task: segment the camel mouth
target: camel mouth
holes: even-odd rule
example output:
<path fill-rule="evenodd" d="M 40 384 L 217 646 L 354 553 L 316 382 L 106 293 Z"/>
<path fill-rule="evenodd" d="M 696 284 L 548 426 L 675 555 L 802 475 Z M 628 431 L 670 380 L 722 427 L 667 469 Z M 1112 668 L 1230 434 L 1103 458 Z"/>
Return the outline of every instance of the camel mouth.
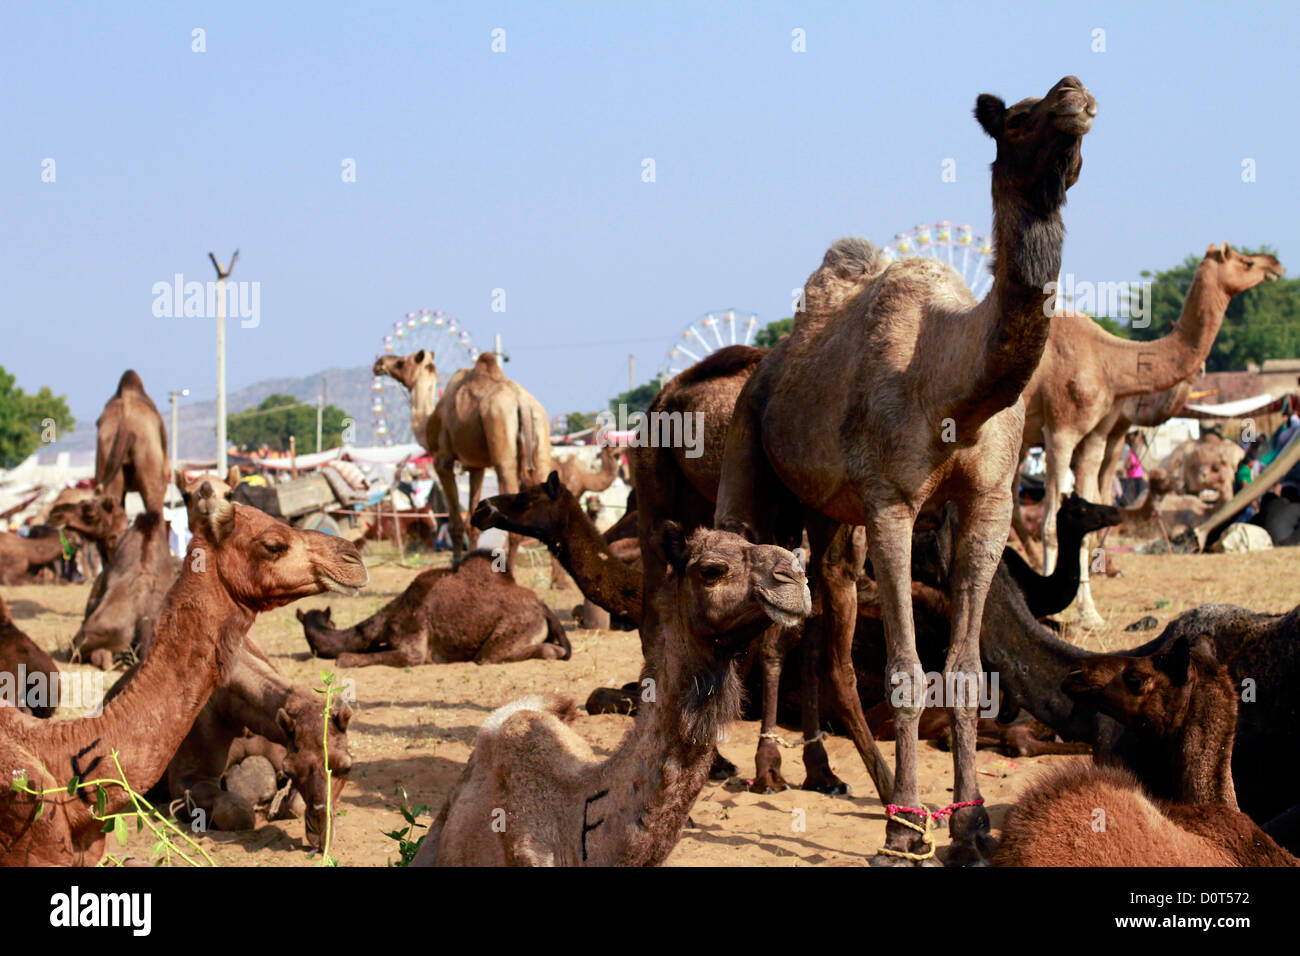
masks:
<path fill-rule="evenodd" d="M 476 508 L 471 517 L 470 523 L 472 527 L 481 530 L 487 530 L 493 527 L 491 521 L 500 511 L 489 501 L 483 501 Z"/>
<path fill-rule="evenodd" d="M 789 589 L 785 587 L 778 591 L 759 590 L 757 595 L 764 612 L 772 621 L 785 628 L 794 628 L 800 626 L 805 619 L 812 615 L 811 598 L 808 588 L 804 585 L 800 589 L 798 607 L 792 607 L 791 595 L 787 593 Z"/>
<path fill-rule="evenodd" d="M 333 573 L 324 570 L 318 577 L 318 583 L 326 590 L 350 597 L 354 597 L 360 594 L 361 589 L 369 583 L 370 577 L 369 570 L 358 560 L 354 574 L 351 566 L 347 569 L 344 576 L 337 576 Z"/>
<path fill-rule="evenodd" d="M 1077 668 L 1068 672 L 1061 685 L 1062 691 L 1072 698 L 1083 698 L 1095 695 L 1096 690 L 1082 670 Z"/>
<path fill-rule="evenodd" d="M 1092 126 L 1095 109 L 1090 113 L 1081 106 L 1071 112 L 1057 112 L 1053 118 L 1053 125 L 1059 131 L 1068 135 L 1077 136 L 1082 136 L 1089 132 Z"/>

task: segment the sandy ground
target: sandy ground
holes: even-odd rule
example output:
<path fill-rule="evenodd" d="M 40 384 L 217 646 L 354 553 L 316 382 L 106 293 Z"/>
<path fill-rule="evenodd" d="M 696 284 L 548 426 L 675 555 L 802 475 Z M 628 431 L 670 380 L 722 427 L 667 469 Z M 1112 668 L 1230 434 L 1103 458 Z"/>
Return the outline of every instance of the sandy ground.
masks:
<path fill-rule="evenodd" d="M 428 822 L 461 772 L 478 726 L 492 709 L 525 693 L 547 690 L 569 695 L 581 704 L 593 688 L 633 680 L 641 663 L 636 633 L 572 630 L 573 659 L 566 662 L 533 661 L 507 665 L 431 665 L 402 669 L 375 667 L 346 672 L 354 682 L 358 709 L 348 732 L 354 764 L 337 819 L 334 854 L 342 866 L 381 866 L 397 857 L 397 844 L 384 832 L 405 826 L 397 809 L 405 792 L 410 806 L 428 805 L 420 820 Z M 828 797 L 795 789 L 772 795 L 749 794 L 742 778 L 706 786 L 692 813 L 692 823 L 668 861 L 671 866 L 862 864 L 883 839 L 883 811 L 849 739 L 834 736 L 826 741 L 833 767 L 853 788 L 848 797 Z M 1149 613 L 1163 624 L 1184 610 L 1208 602 L 1230 602 L 1263 611 L 1289 611 L 1300 597 L 1294 584 L 1297 553 L 1286 549 L 1256 554 L 1184 556 L 1115 554 L 1124 576 L 1099 581 L 1093 586 L 1099 608 L 1111 625 L 1108 631 L 1069 636 L 1090 649 L 1118 650 L 1145 641 L 1153 633 L 1124 634 L 1123 626 Z M 298 608 L 332 606 L 335 622 L 348 625 L 372 613 L 404 588 L 416 571 L 387 562 L 373 564 L 371 586 L 358 598 L 319 597 L 261 616 L 252 630 L 280 670 L 301 687 L 321 686 L 321 671 L 334 665 L 312 657 L 293 612 Z M 19 626 L 62 662 L 85 605 L 87 586 L 48 585 L 7 588 L 4 595 Z M 222 865 L 306 866 L 320 861 L 306 850 L 301 820 L 262 823 L 256 831 L 202 835 L 204 848 Z M 997 828 L 1011 803 L 1040 767 L 1060 757 L 1012 760 L 981 750 L 982 790 Z M 932 806 L 950 802 L 950 754 L 923 743 L 920 772 L 923 799 Z M 520 565 L 519 580 L 535 588 L 564 618 L 581 597 L 575 590 L 551 591 L 545 556 L 535 554 Z M 626 717 L 582 715 L 574 725 L 602 756 L 614 749 L 632 723 Z M 738 722 L 721 750 L 747 774 L 752 774 L 758 723 Z M 785 751 L 784 776 L 795 785 L 804 777 L 798 750 Z M 148 842 L 133 835 L 128 852 L 148 857 Z M 947 843 L 947 830 L 939 830 L 937 843 Z M 892 760 L 892 742 L 881 747 Z"/>

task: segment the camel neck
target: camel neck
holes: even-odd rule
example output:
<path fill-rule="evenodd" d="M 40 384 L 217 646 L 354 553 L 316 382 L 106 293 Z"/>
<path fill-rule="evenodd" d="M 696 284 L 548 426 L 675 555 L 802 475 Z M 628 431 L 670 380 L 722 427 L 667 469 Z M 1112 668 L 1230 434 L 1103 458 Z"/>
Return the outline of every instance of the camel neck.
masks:
<path fill-rule="evenodd" d="M 616 753 L 597 770 L 586 794 L 580 859 L 587 864 L 633 866 L 659 865 L 670 853 L 709 774 L 717 738 L 738 712 L 741 692 L 731 655 L 722 661 L 704 661 L 691 654 L 678 637 L 681 621 L 667 617 L 673 631 L 667 635 L 653 683 L 645 684 L 634 727 Z M 741 647 L 757 634 L 727 635 Z M 652 690 L 654 700 L 645 700 Z"/>
<path fill-rule="evenodd" d="M 410 413 L 412 430 L 417 442 L 423 438 L 429 420 L 432 416 L 437 404 L 437 377 L 425 375 L 418 380 L 409 388 L 410 398 Z"/>
<path fill-rule="evenodd" d="M 1206 686 L 1202 683 L 1189 694 L 1187 707 L 1179 722 L 1180 729 L 1175 746 L 1164 747 L 1174 794 L 1178 802 L 1195 805 L 1224 805 L 1236 810 L 1238 806 L 1231 770 L 1231 764 L 1237 717 L 1233 687 Z M 1200 676 L 1197 681 L 1204 682 L 1207 678 Z"/>
<path fill-rule="evenodd" d="M 1051 324 L 1046 306 L 1050 295 L 1048 285 L 1058 279 L 1064 235 L 1059 203 L 1040 209 L 1018 197 L 1002 197 L 1009 190 L 998 182 L 995 163 L 994 194 L 995 215 L 994 230 L 995 245 L 994 282 L 990 292 L 974 311 L 980 329 L 972 333 L 980 354 L 972 366 L 975 374 L 967 378 L 970 383 L 957 400 L 947 403 L 961 430 L 972 431 L 993 415 L 1015 404 L 1035 371 L 1045 348 Z M 1064 201 L 1063 184 L 1058 201 Z"/>
<path fill-rule="evenodd" d="M 1199 267 L 1186 297 L 1178 319 L 1170 333 L 1159 341 L 1162 351 L 1170 354 L 1161 356 L 1185 377 L 1194 373 L 1209 352 L 1220 328 L 1231 298 L 1218 281 L 1210 275 L 1211 265 L 1208 259 Z"/>
<path fill-rule="evenodd" d="M 643 585 L 641 573 L 613 555 L 607 543 L 573 498 L 559 533 L 548 542 L 548 546 L 559 562 L 577 581 L 582 582 L 584 595 L 594 603 L 612 613 L 638 620 L 641 616 Z"/>
<path fill-rule="evenodd" d="M 295 690 L 274 668 L 251 653 L 241 652 L 237 657 L 228 686 L 232 692 L 230 703 L 237 719 L 255 733 L 283 745 L 288 744 L 289 740 L 275 718 L 278 711 L 287 706 L 295 695 Z"/>
<path fill-rule="evenodd" d="M 197 573 L 187 566 L 168 594 L 157 621 L 155 638 L 149 653 L 126 688 L 105 705 L 102 715 L 63 725 L 72 729 L 60 765 L 48 764 L 51 773 L 72 775 L 71 759 L 75 754 L 84 776 L 113 771 L 109 755 L 116 748 L 126 779 L 137 792 L 144 792 L 159 780 L 215 685 L 221 668 L 228 665 L 253 621 L 254 613 L 234 603 L 221 584 L 217 569 Z M 110 801 L 126 801 L 123 793 L 110 790 Z M 96 772 L 87 769 L 98 759 Z"/>

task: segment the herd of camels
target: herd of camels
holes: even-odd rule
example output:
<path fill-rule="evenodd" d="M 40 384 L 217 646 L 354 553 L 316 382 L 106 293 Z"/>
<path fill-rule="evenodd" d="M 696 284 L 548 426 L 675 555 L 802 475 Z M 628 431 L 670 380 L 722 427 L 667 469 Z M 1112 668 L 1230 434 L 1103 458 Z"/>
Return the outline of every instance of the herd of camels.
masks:
<path fill-rule="evenodd" d="M 1085 315 L 1044 308 L 1061 265 L 1066 191 L 1077 181 L 1097 102 L 1076 77 L 1064 77 L 1039 99 L 977 98 L 974 118 L 997 146 L 992 168 L 994 284 L 979 303 L 951 267 L 922 258 L 890 262 L 866 239 L 837 240 L 810 276 L 791 333 L 770 350 L 736 345 L 714 352 L 664 385 L 649 411 L 703 415 L 703 455 L 663 447 L 631 447 L 629 516 L 602 535 L 578 503 L 582 493 L 612 483 L 620 456 L 606 450 L 598 473 L 552 457 L 544 408 L 486 353 L 440 388 L 433 354 L 423 351 L 374 363 L 409 391 L 414 434 L 432 457 L 449 505 L 454 564 L 417 574 L 403 593 L 372 617 L 340 629 L 328 609 L 297 613 L 311 650 L 344 666 L 569 659 L 564 623 L 510 572 L 521 539 L 540 539 L 592 604 L 639 631 L 644 663 L 635 683 L 594 692 L 586 708 L 632 714 L 633 729 L 605 760 L 571 726 L 574 702 L 542 692 L 499 707 L 480 727 L 468 762 L 416 854 L 412 865 L 657 865 L 669 856 L 705 783 L 737 770 L 716 751 L 720 733 L 748 707 L 762 721 L 753 790 L 784 790 L 777 725 L 784 707 L 799 710 L 806 789 L 845 794 L 822 742 L 825 715 L 848 730 L 887 814 L 874 865 L 935 865 L 934 825 L 945 819 L 952 835 L 946 865 L 1297 865 L 1300 805 L 1271 770 L 1300 756 L 1295 700 L 1300 618 L 1211 604 L 1180 615 L 1155 639 L 1120 654 L 1092 654 L 1062 640 L 1039 620 L 1076 600 L 1084 625 L 1096 617 L 1089 584 L 1088 535 L 1120 520 L 1104 493 L 1128 428 L 1176 410 L 1198 376 L 1232 297 L 1283 273 L 1275 257 L 1209 246 L 1172 332 L 1143 345 L 1111 336 Z M 57 503 L 50 524 L 97 543 L 104 560 L 73 653 L 106 667 L 134 648 L 134 660 L 95 717 L 67 720 L 0 707 L 0 767 L 20 769 L 37 789 L 61 787 L 118 753 L 135 789 L 165 786 L 179 815 L 203 811 L 219 827 L 251 826 L 251 805 L 220 785 L 227 760 L 246 729 L 268 740 L 297 795 L 310 844 L 320 847 L 327 785 L 342 788 L 351 767 L 344 705 L 321 734 L 320 700 L 283 680 L 249 632 L 258 613 L 322 592 L 355 593 L 370 577 L 356 549 L 338 537 L 293 528 L 231 498 L 239 475 L 171 476 L 162 421 L 135 373 L 126 372 L 98 424 L 97 488 Z M 106 838 L 88 795 L 71 788 L 40 797 L 10 790 L 0 796 L 0 864 L 95 863 Z M 1024 753 L 1092 753 L 1042 777 L 1020 796 L 995 840 L 976 776 L 976 747 L 990 743 Z M 1047 465 L 1042 570 L 1005 557 L 1024 452 L 1042 443 Z M 949 806 L 926 808 L 917 779 L 918 741 L 950 735 L 954 771 Z M 1001 677 L 997 721 L 968 693 L 926 708 L 921 676 L 941 670 L 948 688 L 976 686 L 986 671 Z M 178 570 L 167 553 L 161 501 L 173 476 L 183 494 L 194 538 Z M 0 666 L 58 667 L 14 625 L 0 600 Z M 486 527 L 509 533 L 508 561 L 466 547 Z M 1240 705 L 1236 688 L 1246 676 L 1258 683 L 1258 700 Z M 128 525 L 123 500 L 139 491 L 146 511 Z M 466 512 L 456 489 L 456 463 L 470 476 Z M 486 468 L 496 471 L 499 494 L 480 501 Z M 111 790 L 103 813 L 122 809 L 125 797 Z M 892 767 L 876 742 L 896 741 Z"/>

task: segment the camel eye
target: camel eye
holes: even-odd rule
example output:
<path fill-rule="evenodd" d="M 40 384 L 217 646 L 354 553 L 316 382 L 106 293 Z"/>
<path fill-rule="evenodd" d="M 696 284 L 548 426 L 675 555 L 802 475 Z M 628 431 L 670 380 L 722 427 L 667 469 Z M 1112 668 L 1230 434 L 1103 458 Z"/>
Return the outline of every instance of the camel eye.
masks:
<path fill-rule="evenodd" d="M 261 546 L 265 553 L 272 557 L 278 557 L 288 550 L 288 544 L 279 540 L 261 541 Z"/>
<path fill-rule="evenodd" d="M 702 565 L 699 571 L 701 578 L 707 583 L 713 583 L 718 581 L 725 576 L 728 567 L 724 564 L 716 564 L 710 564 Z"/>
<path fill-rule="evenodd" d="M 1140 673 L 1134 671 L 1126 670 L 1123 676 L 1124 683 L 1129 691 L 1135 694 L 1140 694 L 1144 688 L 1146 683 L 1146 676 Z"/>

